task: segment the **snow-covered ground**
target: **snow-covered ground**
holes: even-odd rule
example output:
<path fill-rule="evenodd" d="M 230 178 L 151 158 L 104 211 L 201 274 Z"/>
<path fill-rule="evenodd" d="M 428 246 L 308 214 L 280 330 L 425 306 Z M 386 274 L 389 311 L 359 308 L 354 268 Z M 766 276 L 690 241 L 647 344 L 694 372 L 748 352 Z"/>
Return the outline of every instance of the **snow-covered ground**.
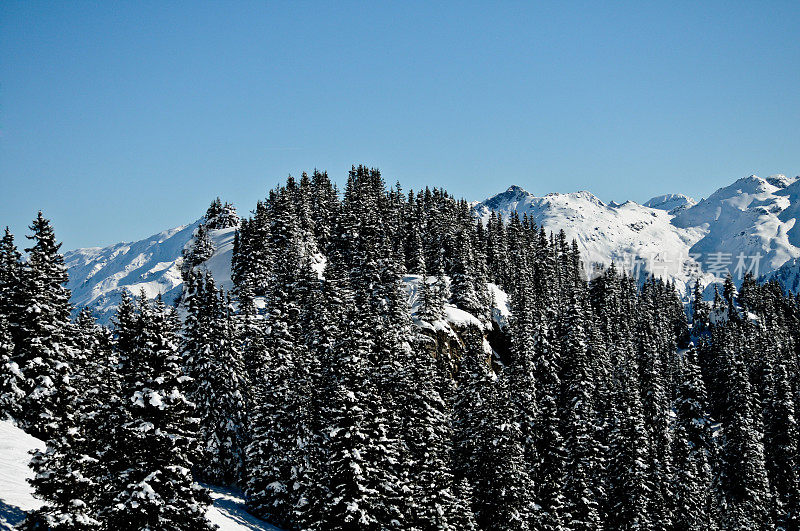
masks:
<path fill-rule="evenodd" d="M 246 511 L 243 497 L 241 492 L 211 485 L 204 485 L 211 490 L 211 495 L 214 501 L 207 514 L 209 520 L 218 526 L 220 531 L 240 531 L 251 530 L 280 531 L 279 529 L 257 518 Z"/>
<path fill-rule="evenodd" d="M 29 451 L 45 447 L 41 441 L 25 433 L 9 421 L 0 421 L 0 529 L 12 529 L 24 520 L 26 512 L 37 508 L 42 504 L 32 496 L 32 489 L 26 480 L 34 474 L 28 466 L 30 458 Z"/>
<path fill-rule="evenodd" d="M 0 529 L 12 529 L 24 520 L 26 511 L 32 510 L 41 506 L 41 502 L 33 497 L 32 490 L 26 479 L 32 476 L 32 472 L 27 465 L 30 458 L 29 451 L 45 447 L 43 442 L 28 435 L 9 421 L 0 421 Z M 246 511 L 242 494 L 234 490 L 214 486 L 206 485 L 210 489 L 214 503 L 207 513 L 209 520 L 218 525 L 221 531 L 240 531 L 255 530 L 278 531 L 278 529 L 251 515 Z"/>

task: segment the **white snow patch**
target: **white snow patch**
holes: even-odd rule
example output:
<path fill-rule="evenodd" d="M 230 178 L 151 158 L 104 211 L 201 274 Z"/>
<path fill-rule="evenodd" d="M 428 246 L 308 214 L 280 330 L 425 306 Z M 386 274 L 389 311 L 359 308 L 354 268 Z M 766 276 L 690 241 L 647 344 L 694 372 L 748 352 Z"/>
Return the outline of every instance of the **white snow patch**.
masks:
<path fill-rule="evenodd" d="M 33 473 L 28 466 L 31 450 L 45 448 L 43 442 L 29 435 L 14 425 L 11 420 L 0 421 L 0 529 L 11 530 L 25 519 L 25 512 L 39 508 L 43 503 L 33 497 L 33 491 L 26 479 L 32 477 Z M 234 489 L 205 485 L 211 492 L 213 506 L 209 507 L 207 514 L 209 520 L 219 526 L 220 531 L 245 531 L 249 530 L 270 531 L 281 531 L 278 529 L 248 513 L 242 493 Z M 150 495 L 149 484 L 143 491 L 144 495 Z"/>
<path fill-rule="evenodd" d="M 282 531 L 275 527 L 247 512 L 244 495 L 236 489 L 203 484 L 202 486 L 209 489 L 213 503 L 209 508 L 206 515 L 211 522 L 217 525 L 220 531 Z"/>
<path fill-rule="evenodd" d="M 37 449 L 44 449 L 45 443 L 27 434 L 17 427 L 9 420 L 0 421 L 0 529 L 12 529 L 24 520 L 26 511 L 37 509 L 43 504 L 32 496 L 32 489 L 26 480 L 34 476 L 28 465 L 31 457 L 29 451 Z"/>

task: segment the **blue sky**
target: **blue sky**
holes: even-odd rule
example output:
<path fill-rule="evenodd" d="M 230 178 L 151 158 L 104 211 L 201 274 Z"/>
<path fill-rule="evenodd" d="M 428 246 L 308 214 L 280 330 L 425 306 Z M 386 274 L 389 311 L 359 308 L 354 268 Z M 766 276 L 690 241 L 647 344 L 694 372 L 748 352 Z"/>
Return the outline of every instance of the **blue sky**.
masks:
<path fill-rule="evenodd" d="M 247 212 L 266 191 L 288 175 L 319 167 L 341 182 L 352 163 L 380 166 L 388 182 L 401 181 L 405 189 L 442 185 L 456 195 L 480 200 L 515 183 L 537 194 L 588 189 L 604 200 L 645 200 L 660 193 L 681 192 L 700 198 L 746 174 L 800 173 L 800 2 L 410 2 L 7 2 L 0 3 L 0 225 L 10 225 L 20 241 L 37 208 L 53 219 L 65 249 L 131 240 L 196 219 L 217 194 Z"/>

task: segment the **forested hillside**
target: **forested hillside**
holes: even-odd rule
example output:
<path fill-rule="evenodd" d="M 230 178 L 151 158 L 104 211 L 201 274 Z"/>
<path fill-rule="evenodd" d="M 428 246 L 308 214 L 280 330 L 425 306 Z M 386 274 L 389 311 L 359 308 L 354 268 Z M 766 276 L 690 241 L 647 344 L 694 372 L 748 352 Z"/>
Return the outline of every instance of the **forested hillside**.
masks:
<path fill-rule="evenodd" d="M 184 250 L 181 293 L 176 301 L 124 293 L 110 327 L 98 326 L 88 309 L 71 319 L 66 269 L 51 223 L 40 213 L 33 222 L 24 260 L 8 230 L 0 245 L 0 409 L 48 447 L 32 456 L 33 486 L 45 505 L 29 514 L 23 529 L 210 529 L 205 512 L 211 496 L 198 482 L 242 487 L 250 512 L 283 529 L 555 530 L 616 529 L 797 529 L 800 525 L 800 469 L 796 410 L 800 401 L 800 303 L 776 283 L 760 284 L 749 274 L 739 288 L 727 278 L 712 302 L 704 302 L 699 284 L 692 304 L 684 306 L 672 282 L 653 278 L 642 284 L 611 266 L 587 280 L 577 242 L 560 232 L 548 232 L 525 215 L 476 220 L 470 204 L 439 189 L 403 192 L 398 184 L 388 190 L 378 170 L 354 166 L 341 194 L 323 172 L 286 180 L 240 221 L 232 206 L 214 201 Z M 233 234 L 230 290 L 221 290 L 207 259 L 214 256 L 214 230 Z"/>

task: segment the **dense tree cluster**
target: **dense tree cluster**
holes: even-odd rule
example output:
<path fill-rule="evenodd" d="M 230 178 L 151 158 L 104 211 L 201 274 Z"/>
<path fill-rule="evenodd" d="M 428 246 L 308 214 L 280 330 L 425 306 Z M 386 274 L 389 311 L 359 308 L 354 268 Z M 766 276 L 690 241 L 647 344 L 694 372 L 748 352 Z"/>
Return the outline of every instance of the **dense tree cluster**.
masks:
<path fill-rule="evenodd" d="M 71 321 L 65 269 L 49 222 L 40 215 L 31 227 L 33 244 L 23 261 L 8 230 L 0 245 L 0 408 L 31 433 L 47 440 L 47 449 L 33 456 L 34 488 L 46 504 L 27 518 L 27 529 L 204 529 L 208 495 L 194 480 L 242 487 L 251 512 L 284 529 L 553 530 L 616 529 L 797 529 L 800 525 L 800 453 L 796 410 L 800 404 L 800 303 L 773 283 L 761 285 L 748 276 L 738 292 L 729 278 L 713 302 L 703 301 L 698 285 L 693 303 L 685 308 L 672 284 L 656 279 L 634 279 L 611 266 L 588 281 L 576 245 L 562 233 L 550 234 L 527 218 L 492 216 L 485 225 L 474 219 L 469 205 L 437 189 L 403 193 L 398 185 L 388 190 L 378 170 L 354 166 L 341 195 L 325 173 L 315 172 L 272 190 L 247 219 L 237 220 L 234 208 L 215 199 L 186 254 L 184 293 L 177 313 L 162 302 L 124 296 L 111 330 L 96 326 L 86 310 Z M 214 253 L 213 233 L 235 227 L 231 293 L 222 292 L 202 263 Z M 506 323 L 497 307 L 506 293 L 512 317 Z M 460 310 L 473 317 L 447 325 L 448 315 Z"/>

